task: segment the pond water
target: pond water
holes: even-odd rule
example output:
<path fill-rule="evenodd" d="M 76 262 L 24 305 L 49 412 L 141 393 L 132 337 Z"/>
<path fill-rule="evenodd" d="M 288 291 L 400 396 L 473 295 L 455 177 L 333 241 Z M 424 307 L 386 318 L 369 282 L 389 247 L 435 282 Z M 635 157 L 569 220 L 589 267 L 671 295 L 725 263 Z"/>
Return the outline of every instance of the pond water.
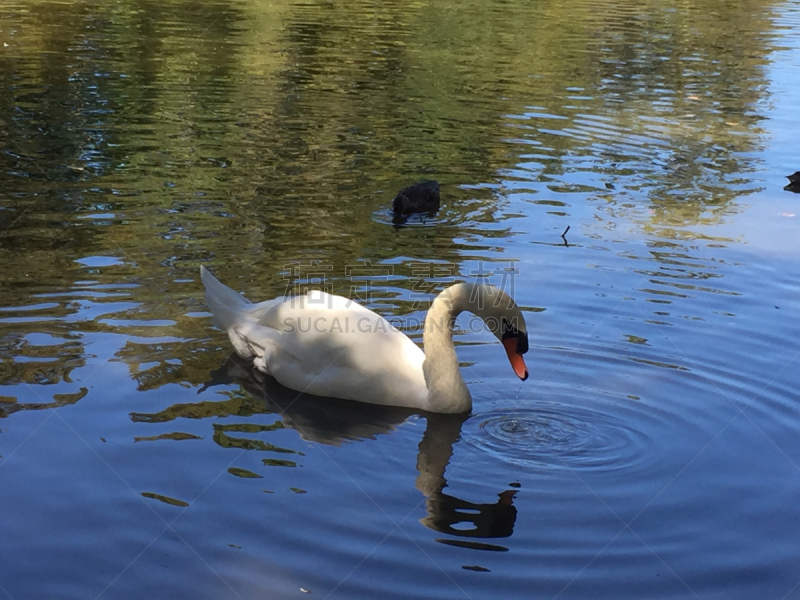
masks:
<path fill-rule="evenodd" d="M 783 189 L 786 175 L 798 170 L 800 14 L 797 3 L 746 1 L 419 2 L 189 1 L 49 2 L 5 0 L 0 7 L 0 351 L 0 597 L 14 598 L 594 598 L 800 598 L 800 405 L 800 299 L 800 197 Z M 395 322 L 416 340 L 432 294 L 452 282 L 485 278 L 509 291 L 523 308 L 530 334 L 529 381 L 519 382 L 492 335 L 462 326 L 454 338 L 474 403 L 471 415 L 443 417 L 302 396 L 256 377 L 248 365 L 231 357 L 227 336 L 212 327 L 198 273 L 200 264 L 255 301 L 316 287 L 353 297 Z M 387 209 L 396 190 L 426 178 L 441 182 L 440 213 L 395 227 Z"/>

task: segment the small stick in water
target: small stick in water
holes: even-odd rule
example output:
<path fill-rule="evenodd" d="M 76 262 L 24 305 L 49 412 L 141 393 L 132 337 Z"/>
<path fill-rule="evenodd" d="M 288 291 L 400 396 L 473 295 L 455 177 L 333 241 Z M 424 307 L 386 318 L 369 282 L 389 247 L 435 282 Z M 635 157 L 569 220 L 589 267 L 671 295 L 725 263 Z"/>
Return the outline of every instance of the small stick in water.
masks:
<path fill-rule="evenodd" d="M 567 240 L 565 236 L 570 229 L 570 228 L 569 224 L 561 235 L 562 239 L 564 240 L 565 246 L 569 247 L 568 241 Z"/>

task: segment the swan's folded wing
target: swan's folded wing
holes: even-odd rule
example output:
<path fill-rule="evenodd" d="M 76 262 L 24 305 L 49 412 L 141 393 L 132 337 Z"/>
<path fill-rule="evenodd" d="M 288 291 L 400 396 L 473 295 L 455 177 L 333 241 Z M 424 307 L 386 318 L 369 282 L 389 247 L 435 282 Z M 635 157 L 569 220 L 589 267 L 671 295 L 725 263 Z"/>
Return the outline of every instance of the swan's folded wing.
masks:
<path fill-rule="evenodd" d="M 312 292 L 307 295 L 288 299 L 272 307 L 263 314 L 258 324 L 272 329 L 279 335 L 275 339 L 276 351 L 269 357 L 268 371 L 284 385 L 310 394 L 359 400 L 379 404 L 395 404 L 415 406 L 427 396 L 422 367 L 425 355 L 410 339 L 379 315 L 348 299 L 319 292 Z"/>

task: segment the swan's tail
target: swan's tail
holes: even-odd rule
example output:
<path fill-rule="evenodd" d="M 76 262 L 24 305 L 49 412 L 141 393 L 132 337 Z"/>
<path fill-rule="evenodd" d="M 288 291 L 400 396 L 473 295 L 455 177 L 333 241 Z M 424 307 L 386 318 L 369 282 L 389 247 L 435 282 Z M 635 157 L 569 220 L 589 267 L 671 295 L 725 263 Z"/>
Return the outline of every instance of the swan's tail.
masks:
<path fill-rule="evenodd" d="M 201 266 L 201 278 L 206 290 L 206 302 L 212 313 L 212 323 L 223 331 L 227 331 L 234 325 L 241 322 L 244 316 L 253 305 L 251 302 L 235 291 L 220 282 L 203 266 Z"/>

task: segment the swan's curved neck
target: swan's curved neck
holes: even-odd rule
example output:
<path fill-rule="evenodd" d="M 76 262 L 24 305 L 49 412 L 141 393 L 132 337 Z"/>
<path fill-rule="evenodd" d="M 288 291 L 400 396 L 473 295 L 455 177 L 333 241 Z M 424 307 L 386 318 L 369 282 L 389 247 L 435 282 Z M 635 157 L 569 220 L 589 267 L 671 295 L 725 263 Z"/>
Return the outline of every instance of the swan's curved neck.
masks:
<path fill-rule="evenodd" d="M 468 284 L 457 284 L 447 289 L 437 296 L 427 314 L 423 336 L 423 342 L 426 359 L 423 367 L 428 393 L 429 410 L 441 413 L 457 413 L 469 411 L 472 406 L 471 395 L 460 373 L 459 365 L 452 338 L 452 334 L 456 316 L 471 307 L 470 290 L 472 286 Z"/>

